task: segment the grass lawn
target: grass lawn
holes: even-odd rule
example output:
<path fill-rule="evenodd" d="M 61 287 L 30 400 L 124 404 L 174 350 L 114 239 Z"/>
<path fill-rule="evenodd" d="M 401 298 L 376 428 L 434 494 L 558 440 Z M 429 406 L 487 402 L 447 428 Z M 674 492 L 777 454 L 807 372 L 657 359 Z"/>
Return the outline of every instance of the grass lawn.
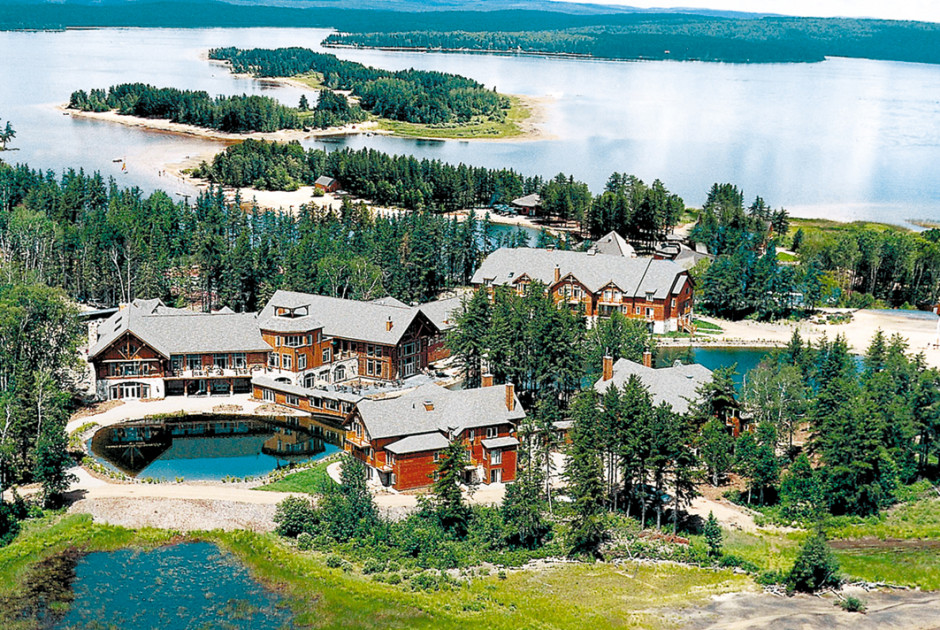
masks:
<path fill-rule="evenodd" d="M 443 125 L 439 126 L 404 122 L 382 118 L 378 120 L 380 129 L 391 131 L 395 136 L 422 138 L 459 139 L 504 138 L 516 137 L 523 134 L 519 124 L 529 118 L 531 114 L 529 109 L 518 96 L 510 96 L 511 106 L 503 122 L 480 119 L 465 124 Z"/>
<path fill-rule="evenodd" d="M 940 548 L 904 548 L 882 549 L 877 548 L 837 549 L 835 552 L 843 572 L 849 578 L 859 578 L 870 581 L 883 581 L 887 583 L 920 588 L 924 590 L 940 590 Z"/>
<path fill-rule="evenodd" d="M 668 564 L 653 565 L 567 564 L 537 571 L 514 571 L 501 579 L 496 575 L 476 578 L 473 582 L 436 591 L 410 590 L 408 580 L 397 586 L 379 582 L 357 569 L 327 568 L 323 553 L 301 553 L 273 534 L 213 531 L 181 536 L 162 530 L 135 530 L 94 524 L 87 515 L 52 516 L 27 523 L 24 531 L 12 544 L 0 550 L 0 595 L 8 595 L 22 588 L 30 566 L 74 544 L 86 551 L 109 550 L 127 546 L 152 547 L 163 543 L 199 540 L 214 542 L 233 553 L 249 567 L 255 577 L 284 594 L 296 615 L 298 625 L 319 628 L 464 628 L 481 623 L 491 628 L 565 628 L 606 627 L 629 628 L 667 628 L 679 626 L 676 609 L 704 602 L 713 594 L 753 589 L 753 583 L 745 576 Z M 0 612 L 0 626 L 6 628 L 31 627 L 15 625 Z"/>
<path fill-rule="evenodd" d="M 794 262 L 798 261 L 798 257 L 792 254 L 786 252 L 778 251 L 777 254 L 777 260 L 781 262 Z"/>
<path fill-rule="evenodd" d="M 693 318 L 693 322 L 696 328 L 696 332 L 700 332 L 712 334 L 717 334 L 725 332 L 720 326 L 711 322 L 696 318 Z"/>
<path fill-rule="evenodd" d="M 256 488 L 258 490 L 282 492 L 295 492 L 313 494 L 321 494 L 329 490 L 337 484 L 329 476 L 327 472 L 327 466 L 335 460 L 331 460 L 319 463 L 309 468 L 287 475 L 281 479 Z"/>

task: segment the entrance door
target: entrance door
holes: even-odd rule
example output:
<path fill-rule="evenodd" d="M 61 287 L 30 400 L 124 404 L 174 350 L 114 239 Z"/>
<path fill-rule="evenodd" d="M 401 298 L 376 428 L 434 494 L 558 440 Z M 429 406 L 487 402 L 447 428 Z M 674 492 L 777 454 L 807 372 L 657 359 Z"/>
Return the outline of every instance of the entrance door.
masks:
<path fill-rule="evenodd" d="M 417 355 L 413 355 L 405 358 L 402 364 L 402 377 L 408 377 L 412 376 L 416 373 L 417 369 Z"/>
<path fill-rule="evenodd" d="M 131 383 L 123 383 L 115 385 L 110 388 L 110 395 L 111 399 L 134 399 L 149 398 L 150 394 L 150 386 L 146 384 L 130 382 Z"/>

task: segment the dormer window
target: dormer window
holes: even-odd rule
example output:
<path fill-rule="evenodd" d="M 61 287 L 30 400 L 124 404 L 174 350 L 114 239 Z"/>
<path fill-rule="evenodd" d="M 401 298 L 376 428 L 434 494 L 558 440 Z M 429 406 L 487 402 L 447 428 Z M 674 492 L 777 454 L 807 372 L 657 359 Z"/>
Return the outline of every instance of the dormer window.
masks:
<path fill-rule="evenodd" d="M 276 317 L 291 319 L 308 316 L 309 314 L 309 308 L 306 304 L 302 306 L 294 307 L 290 307 L 274 306 Z"/>

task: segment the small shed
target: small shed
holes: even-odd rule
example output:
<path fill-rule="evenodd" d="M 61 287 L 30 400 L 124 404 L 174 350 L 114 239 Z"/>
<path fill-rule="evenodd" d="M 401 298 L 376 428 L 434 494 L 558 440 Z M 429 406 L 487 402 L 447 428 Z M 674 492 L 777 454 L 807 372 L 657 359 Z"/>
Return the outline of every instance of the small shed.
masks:
<path fill-rule="evenodd" d="M 536 214 L 541 205 L 541 201 L 540 197 L 536 192 L 516 199 L 511 202 L 512 206 L 518 209 L 520 214 L 531 216 Z"/>
<path fill-rule="evenodd" d="M 336 192 L 339 188 L 339 183 L 336 179 L 326 176 L 320 176 L 315 181 L 314 186 L 315 188 L 329 193 Z"/>

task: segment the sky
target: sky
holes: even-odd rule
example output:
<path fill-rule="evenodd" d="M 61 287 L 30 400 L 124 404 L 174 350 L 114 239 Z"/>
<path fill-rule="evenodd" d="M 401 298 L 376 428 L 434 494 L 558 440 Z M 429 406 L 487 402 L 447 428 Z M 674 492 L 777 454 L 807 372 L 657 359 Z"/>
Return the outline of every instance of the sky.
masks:
<path fill-rule="evenodd" d="M 940 0 L 568 0 L 570 1 L 633 6 L 641 8 L 666 7 L 698 8 L 819 17 L 865 17 L 902 20 L 914 20 L 940 22 Z"/>

